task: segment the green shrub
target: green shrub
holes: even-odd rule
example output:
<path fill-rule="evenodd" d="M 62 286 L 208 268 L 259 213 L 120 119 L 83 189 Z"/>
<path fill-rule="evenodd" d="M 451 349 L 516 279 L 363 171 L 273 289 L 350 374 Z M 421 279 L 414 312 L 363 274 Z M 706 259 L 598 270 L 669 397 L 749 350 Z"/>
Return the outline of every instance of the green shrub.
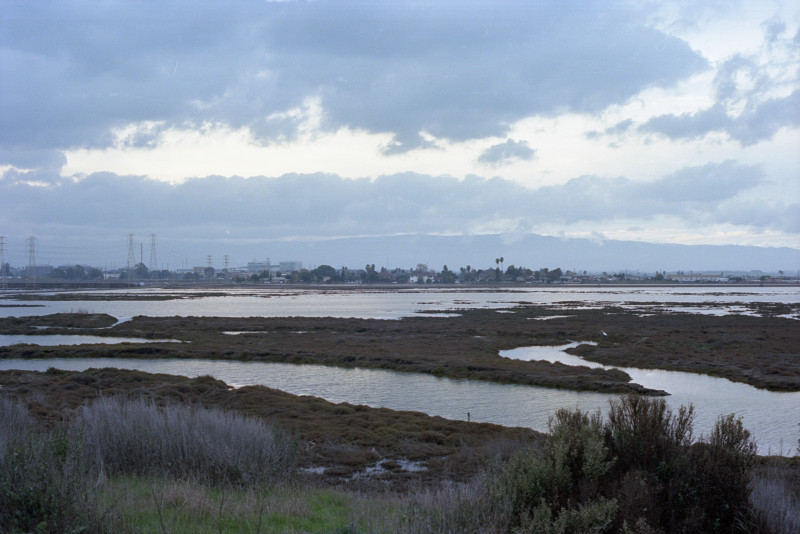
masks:
<path fill-rule="evenodd" d="M 526 520 L 524 526 L 514 531 L 520 534 L 569 534 L 573 533 L 590 534 L 598 534 L 610 531 L 613 525 L 617 509 L 616 501 L 601 497 L 596 500 L 580 504 L 575 507 L 562 508 L 558 510 L 557 515 L 553 516 L 553 510 L 543 500 L 532 512 L 531 517 Z"/>
<path fill-rule="evenodd" d="M 649 474 L 658 475 L 668 475 L 669 461 L 686 449 L 692 442 L 692 426 L 694 415 L 693 406 L 679 408 L 678 414 L 674 416 L 664 399 L 654 399 L 633 395 L 621 397 L 618 401 L 611 401 L 606 428 L 609 445 L 617 459 L 617 471 L 623 473 L 631 469 L 636 469 Z"/>
<path fill-rule="evenodd" d="M 693 407 L 682 407 L 674 414 L 664 400 L 629 396 L 612 402 L 607 419 L 574 410 L 558 410 L 551 419 L 550 436 L 542 451 L 526 451 L 513 458 L 497 478 L 492 497 L 506 511 L 509 525 L 521 532 L 602 532 L 606 531 L 651 533 L 664 532 L 731 532 L 753 526 L 748 505 L 755 446 L 741 420 L 729 415 L 718 420 L 707 442 L 692 443 Z"/>
<path fill-rule="evenodd" d="M 547 532 L 556 532 L 565 525 L 591 522 L 594 512 L 603 509 L 602 520 L 592 526 L 599 528 L 606 524 L 606 512 L 617 505 L 612 501 L 592 502 L 597 496 L 600 480 L 613 463 L 604 444 L 602 422 L 599 413 L 590 414 L 575 410 L 562 409 L 556 411 L 549 424 L 551 436 L 542 451 L 526 451 L 512 458 L 500 477 L 498 487 L 494 490 L 495 498 L 502 502 L 508 511 L 510 525 L 519 527 L 523 531 L 536 531 L 544 525 L 549 525 Z"/>

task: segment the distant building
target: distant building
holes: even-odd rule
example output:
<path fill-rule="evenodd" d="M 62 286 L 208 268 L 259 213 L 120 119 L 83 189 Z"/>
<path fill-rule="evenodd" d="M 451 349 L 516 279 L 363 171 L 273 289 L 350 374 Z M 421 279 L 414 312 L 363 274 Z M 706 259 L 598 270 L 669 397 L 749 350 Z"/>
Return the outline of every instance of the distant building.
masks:
<path fill-rule="evenodd" d="M 688 274 L 684 273 L 678 274 L 671 274 L 666 277 L 669 280 L 680 282 L 718 283 L 729 282 L 729 277 L 721 274 L 691 273 Z"/>
<path fill-rule="evenodd" d="M 270 264 L 269 261 L 264 262 L 260 262 L 255 260 L 247 263 L 247 273 L 253 273 L 257 274 L 265 271 L 269 272 L 270 268 Z"/>
<path fill-rule="evenodd" d="M 53 270 L 53 267 L 49 265 L 36 265 L 31 268 L 30 266 L 23 268 L 23 275 L 29 277 L 35 276 L 38 277 L 49 277 Z"/>
<path fill-rule="evenodd" d="M 282 273 L 289 273 L 298 271 L 302 270 L 302 262 L 298 261 L 284 261 L 279 263 L 278 270 Z"/>

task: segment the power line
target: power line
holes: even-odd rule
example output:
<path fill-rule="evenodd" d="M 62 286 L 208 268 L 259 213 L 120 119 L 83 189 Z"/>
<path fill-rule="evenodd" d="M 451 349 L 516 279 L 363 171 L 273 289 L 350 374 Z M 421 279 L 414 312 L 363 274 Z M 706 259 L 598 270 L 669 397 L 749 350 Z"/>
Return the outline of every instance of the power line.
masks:
<path fill-rule="evenodd" d="M 4 290 L 6 287 L 5 258 L 5 236 L 0 236 L 0 274 L 2 277 L 2 286 Z"/>
<path fill-rule="evenodd" d="M 133 269 L 135 262 L 134 237 L 134 233 L 130 233 L 128 236 L 128 247 L 127 270 L 127 277 L 129 282 L 133 280 Z"/>
<path fill-rule="evenodd" d="M 156 252 L 156 234 L 152 232 L 151 237 L 150 255 L 149 270 L 151 274 L 158 270 L 158 266 Z"/>
<path fill-rule="evenodd" d="M 36 238 L 33 234 L 27 239 L 28 253 L 28 276 L 29 280 L 32 280 L 33 288 L 36 289 L 36 269 L 35 248 Z"/>

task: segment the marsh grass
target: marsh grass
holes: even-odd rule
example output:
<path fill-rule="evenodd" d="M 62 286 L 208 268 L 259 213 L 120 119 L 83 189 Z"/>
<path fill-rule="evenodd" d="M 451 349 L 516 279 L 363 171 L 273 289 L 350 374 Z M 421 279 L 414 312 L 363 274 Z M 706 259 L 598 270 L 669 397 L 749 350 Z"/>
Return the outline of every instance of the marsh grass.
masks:
<path fill-rule="evenodd" d="M 80 443 L 69 429 L 43 429 L 34 424 L 24 404 L 8 398 L 0 398 L 0 532 L 23 532 L 54 533 L 105 530 L 111 517 L 97 499 L 98 493 L 91 466 L 82 459 Z"/>
<path fill-rule="evenodd" d="M 777 465 L 759 466 L 755 471 L 751 486 L 750 502 L 759 525 L 766 531 L 776 534 L 790 534 L 800 532 L 800 466 L 795 460 L 792 464 L 782 461 Z"/>
<path fill-rule="evenodd" d="M 262 420 L 219 409 L 170 403 L 160 408 L 150 400 L 141 398 L 102 397 L 83 407 L 80 420 L 83 450 L 88 459 L 108 475 L 131 474 L 166 474 L 181 478 L 193 477 L 205 483 L 232 483 L 259 484 L 287 475 L 295 468 L 298 456 L 298 445 L 292 437 Z"/>
<path fill-rule="evenodd" d="M 106 486 L 104 497 L 110 502 L 116 502 L 121 516 L 116 526 L 118 532 L 214 533 L 223 532 L 252 533 L 283 532 L 287 533 L 374 532 L 390 532 L 381 525 L 386 511 L 394 505 L 384 498 L 328 489 L 301 486 L 285 482 L 269 486 L 251 487 L 220 485 L 211 486 L 197 481 L 148 476 L 127 476 L 116 478 Z M 154 504 L 154 495 L 159 505 Z"/>
<path fill-rule="evenodd" d="M 76 532 L 115 531 L 133 517 L 147 525 L 133 531 L 171 532 L 166 523 L 173 520 L 177 510 L 190 508 L 192 515 L 214 519 L 218 531 L 238 531 L 226 524 L 234 520 L 227 509 L 228 495 L 235 491 L 265 491 L 270 483 L 291 477 L 296 465 L 298 448 L 294 439 L 264 421 L 221 410 L 173 404 L 160 407 L 145 399 L 101 398 L 86 406 L 68 423 L 47 429 L 33 419 L 22 402 L 3 397 L 0 401 L 0 532 Z M 129 511 L 124 494 L 105 489 L 107 483 L 112 488 L 127 476 L 156 475 L 172 480 L 171 484 L 150 484 L 147 507 L 134 506 L 143 513 Z M 132 496 L 136 494 L 136 478 L 128 478 Z M 154 514 L 158 521 L 150 525 L 147 518 Z"/>

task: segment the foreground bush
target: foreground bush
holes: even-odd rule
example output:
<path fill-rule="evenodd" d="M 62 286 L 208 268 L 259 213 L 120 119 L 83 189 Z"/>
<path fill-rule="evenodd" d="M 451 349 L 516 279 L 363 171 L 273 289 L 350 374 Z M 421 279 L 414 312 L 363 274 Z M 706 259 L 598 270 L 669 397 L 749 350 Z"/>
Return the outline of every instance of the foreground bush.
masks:
<path fill-rule="evenodd" d="M 221 410 L 177 404 L 169 404 L 162 408 L 145 399 L 101 398 L 82 409 L 81 426 L 84 452 L 87 458 L 109 475 L 126 474 L 153 474 L 195 478 L 204 483 L 240 483 L 257 484 L 285 476 L 296 466 L 298 448 L 292 438 L 264 421 Z"/>
<path fill-rule="evenodd" d="M 592 415 L 575 410 L 558 410 L 550 422 L 551 437 L 541 452 L 529 451 L 518 456 L 509 463 L 498 479 L 493 500 L 507 510 L 510 526 L 518 532 L 730 532 L 748 529 L 752 522 L 749 500 L 755 445 L 740 420 L 731 415 L 718 420 L 707 442 L 692 443 L 693 409 L 683 407 L 674 415 L 663 400 L 629 396 L 611 403 L 607 421 L 603 422 L 599 414 Z"/>
<path fill-rule="evenodd" d="M 290 474 L 296 465 L 298 449 L 294 440 L 263 421 L 216 409 L 175 405 L 160 408 L 144 399 L 101 398 L 83 408 L 78 417 L 62 428 L 43 429 L 29 415 L 23 403 L 0 396 L 0 532 L 92 532 L 110 529 L 111 520 L 98 499 L 106 476 L 143 474 L 189 479 L 208 484 L 244 484 L 255 487 Z"/>
<path fill-rule="evenodd" d="M 80 449 L 80 442 L 72 434 L 62 430 L 44 431 L 35 425 L 24 404 L 7 398 L 0 398 L 0 532 L 22 532 L 53 533 L 94 531 L 101 530 L 105 518 L 98 500 L 98 495 L 90 466 L 83 461 Z"/>

